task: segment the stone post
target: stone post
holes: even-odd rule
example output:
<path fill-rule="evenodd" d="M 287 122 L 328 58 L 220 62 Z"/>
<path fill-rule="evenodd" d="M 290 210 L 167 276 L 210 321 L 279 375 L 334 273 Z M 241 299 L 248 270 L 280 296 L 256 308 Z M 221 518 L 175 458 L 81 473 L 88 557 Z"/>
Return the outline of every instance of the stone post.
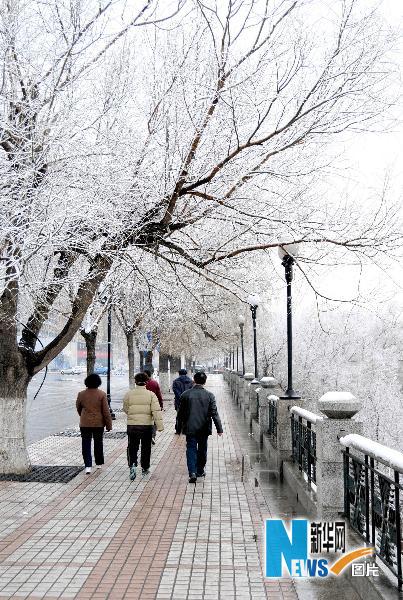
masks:
<path fill-rule="evenodd" d="M 231 370 L 230 376 L 231 378 L 231 389 L 232 397 L 235 398 L 236 389 L 236 385 L 237 373 L 235 370 Z"/>
<path fill-rule="evenodd" d="M 245 406 L 245 417 L 248 423 L 249 427 L 252 427 L 252 422 L 253 418 L 257 416 L 257 407 L 258 399 L 257 397 L 260 383 L 257 379 L 253 379 L 249 384 L 249 392 L 248 407 Z"/>
<path fill-rule="evenodd" d="M 344 489 L 343 456 L 339 438 L 351 433 L 362 434 L 363 428 L 362 422 L 358 422 L 351 419 L 362 407 L 362 403 L 349 392 L 328 392 L 321 397 L 318 402 L 318 409 L 329 418 L 316 423 L 316 444 L 317 464 L 316 469 L 318 517 L 325 521 L 339 518 L 344 508 Z"/>
<path fill-rule="evenodd" d="M 243 411 L 243 414 L 245 414 L 245 410 L 249 408 L 249 393 L 250 383 L 254 378 L 254 374 L 249 372 L 244 374 L 244 385 L 243 396 L 240 400 L 241 404 L 241 407 Z"/>
<path fill-rule="evenodd" d="M 244 396 L 244 388 L 245 382 L 243 374 L 240 371 L 238 379 L 238 386 L 237 405 L 241 407 L 241 403 Z"/>
<path fill-rule="evenodd" d="M 249 406 L 250 418 L 258 420 L 258 415 L 259 395 L 261 391 L 260 382 L 257 380 L 253 380 L 250 385 L 250 391 Z"/>
<path fill-rule="evenodd" d="M 289 409 L 293 406 L 302 406 L 304 400 L 284 397 L 284 393 L 277 381 L 273 377 L 269 377 L 260 383 L 265 386 L 267 401 L 263 407 L 263 414 L 262 418 L 267 420 L 263 430 L 263 447 L 272 469 L 278 472 L 281 479 L 283 476 L 283 462 L 291 460 L 292 452 L 291 425 Z M 277 417 L 277 424 L 276 435 L 270 439 L 266 434 L 268 427 L 268 409 L 269 397 L 276 397 Z"/>
<path fill-rule="evenodd" d="M 260 425 L 262 437 L 266 433 L 269 424 L 268 421 L 268 396 L 272 395 L 274 388 L 278 387 L 277 381 L 272 377 L 266 377 L 261 378 L 260 382 L 261 390 L 259 398 L 259 405 L 258 420 Z"/>

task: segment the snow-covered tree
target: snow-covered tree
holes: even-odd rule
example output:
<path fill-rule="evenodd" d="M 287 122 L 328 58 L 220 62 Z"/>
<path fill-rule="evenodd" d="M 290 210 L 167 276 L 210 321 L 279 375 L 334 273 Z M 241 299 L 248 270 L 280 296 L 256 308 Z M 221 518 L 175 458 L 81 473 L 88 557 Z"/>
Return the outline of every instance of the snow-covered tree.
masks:
<path fill-rule="evenodd" d="M 24 405 L 28 381 L 64 348 L 77 332 L 99 288 L 113 265 L 133 249 L 166 262 L 173 269 L 185 267 L 198 276 L 202 270 L 207 281 L 219 280 L 236 291 L 239 283 L 229 272 L 236 268 L 242 253 L 276 246 L 286 232 L 305 243 L 315 244 L 310 260 L 320 257 L 326 244 L 364 255 L 390 250 L 401 240 L 386 206 L 379 210 L 334 206 L 317 200 L 312 173 L 327 163 L 325 144 L 345 130 L 369 126 L 385 109 L 390 65 L 383 59 L 390 43 L 375 12 L 366 13 L 358 0 L 336 0 L 330 18 L 321 0 L 309 2 L 294 0 L 235 2 L 136 2 L 96 0 L 66 4 L 58 0 L 25 2 L 4 0 L 1 6 L 0 52 L 4 67 L 1 74 L 1 154 L 0 311 L 0 415 L 10 430 L 2 429 L 0 470 L 25 471 L 29 466 L 24 439 Z M 43 323 L 64 294 L 70 304 L 59 332 L 43 349 L 35 346 Z M 17 322 L 23 323 L 21 339 L 17 342 Z"/>
<path fill-rule="evenodd" d="M 402 388 L 398 376 L 398 364 L 402 339 L 402 330 L 399 306 L 392 301 L 378 304 L 368 299 L 364 304 L 336 306 L 334 302 L 322 307 L 318 314 L 316 307 L 310 304 L 297 308 L 294 321 L 293 361 L 294 365 L 294 386 L 301 394 L 310 410 L 316 410 L 316 401 L 327 391 L 350 391 L 362 401 L 363 407 L 357 417 L 364 422 L 365 434 L 375 440 L 403 451 L 402 441 L 403 405 Z M 261 352 L 261 365 L 267 374 L 276 376 L 285 389 L 287 381 L 285 314 L 273 304 L 267 310 L 267 328 L 262 327 Z"/>

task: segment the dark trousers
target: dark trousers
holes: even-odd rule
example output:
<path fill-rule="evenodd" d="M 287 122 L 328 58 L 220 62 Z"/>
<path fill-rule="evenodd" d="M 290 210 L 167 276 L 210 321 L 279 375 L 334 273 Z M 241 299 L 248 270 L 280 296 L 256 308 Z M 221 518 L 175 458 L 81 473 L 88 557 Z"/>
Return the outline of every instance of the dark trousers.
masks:
<path fill-rule="evenodd" d="M 181 432 L 180 424 L 179 424 L 177 415 L 176 414 L 175 427 L 175 432 L 180 434 Z M 175 407 L 176 413 L 178 413 L 179 406 L 179 402 L 177 407 Z"/>
<path fill-rule="evenodd" d="M 207 460 L 207 453 L 208 435 L 187 435 L 186 438 L 187 446 L 186 451 L 187 463 L 189 475 L 195 473 L 200 475 L 204 472 L 204 468 Z"/>
<path fill-rule="evenodd" d="M 138 465 L 138 451 L 141 442 L 141 467 L 146 470 L 150 468 L 151 445 L 153 426 L 151 425 L 127 425 L 129 459 L 129 465 Z"/>
<path fill-rule="evenodd" d="M 92 437 L 94 440 L 94 456 L 96 465 L 104 465 L 103 442 L 103 435 L 104 427 L 80 427 L 82 442 L 82 453 L 85 467 L 92 467 L 92 460 L 91 445 Z"/>

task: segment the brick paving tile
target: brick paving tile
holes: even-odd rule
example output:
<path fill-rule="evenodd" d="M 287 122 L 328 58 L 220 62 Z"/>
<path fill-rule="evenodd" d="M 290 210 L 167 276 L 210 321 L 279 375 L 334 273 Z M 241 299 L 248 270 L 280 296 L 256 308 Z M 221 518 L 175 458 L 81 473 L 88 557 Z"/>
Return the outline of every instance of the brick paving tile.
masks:
<path fill-rule="evenodd" d="M 264 580 L 261 567 L 262 523 L 267 511 L 259 492 L 240 480 L 239 466 L 241 446 L 235 412 L 229 395 L 220 378 L 212 378 L 210 388 L 215 393 L 225 432 L 221 439 L 214 434 L 209 439 L 207 477 L 192 485 L 187 482 L 184 436 L 173 436 L 175 415 L 172 404 L 164 414 L 166 430 L 158 436 L 152 455 L 151 476 L 129 482 L 125 440 L 105 440 L 106 465 L 103 469 L 88 476 L 81 474 L 67 484 L 0 483 L 0 511 L 4 507 L 5 517 L 0 526 L 0 600 L 4 598 L 59 598 L 123 600 L 264 600 L 297 600 L 292 581 L 274 582 Z M 34 464 L 81 464 L 81 438 L 52 437 L 32 445 L 29 451 Z M 125 429 L 125 420 L 120 413 L 113 429 Z"/>

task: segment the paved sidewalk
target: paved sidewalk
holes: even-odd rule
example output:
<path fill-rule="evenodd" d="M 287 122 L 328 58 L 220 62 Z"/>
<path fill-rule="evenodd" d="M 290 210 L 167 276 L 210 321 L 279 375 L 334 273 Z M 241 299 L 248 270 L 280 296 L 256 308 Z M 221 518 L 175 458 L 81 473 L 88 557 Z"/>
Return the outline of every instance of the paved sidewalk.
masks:
<path fill-rule="evenodd" d="M 241 481 L 240 465 L 241 451 L 235 412 L 220 376 L 210 376 L 209 387 L 216 395 L 225 433 L 221 439 L 215 433 L 210 437 L 206 480 L 199 480 L 196 486 L 187 483 L 184 436 L 174 436 L 175 410 L 170 402 L 164 415 L 166 430 L 159 435 L 152 454 L 151 475 L 129 481 L 126 459 L 126 439 L 105 439 L 106 465 L 89 476 L 81 473 L 68 484 L 11 483 L 0 481 L 0 598 L 78 598 L 162 600 L 174 599 L 209 600 L 222 599 L 297 600 L 292 581 L 265 583 L 260 562 L 262 555 L 262 520 L 265 509 L 252 487 Z M 32 445 L 30 451 L 33 464 L 81 464 L 81 438 L 52 436 Z M 118 413 L 114 429 L 125 430 L 124 414 Z"/>

